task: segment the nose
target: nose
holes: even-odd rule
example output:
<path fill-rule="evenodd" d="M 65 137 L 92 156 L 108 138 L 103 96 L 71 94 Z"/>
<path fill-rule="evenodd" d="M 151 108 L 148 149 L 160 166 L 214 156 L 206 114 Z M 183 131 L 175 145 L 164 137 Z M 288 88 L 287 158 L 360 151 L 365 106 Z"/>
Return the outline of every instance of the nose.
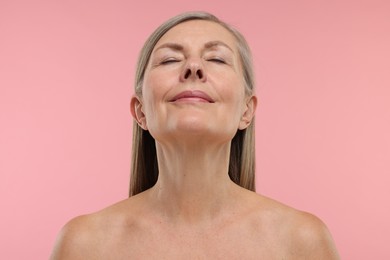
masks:
<path fill-rule="evenodd" d="M 206 74 L 204 69 L 202 65 L 200 60 L 191 60 L 186 63 L 184 68 L 180 76 L 181 81 L 194 80 L 199 80 L 203 82 L 206 81 Z"/>

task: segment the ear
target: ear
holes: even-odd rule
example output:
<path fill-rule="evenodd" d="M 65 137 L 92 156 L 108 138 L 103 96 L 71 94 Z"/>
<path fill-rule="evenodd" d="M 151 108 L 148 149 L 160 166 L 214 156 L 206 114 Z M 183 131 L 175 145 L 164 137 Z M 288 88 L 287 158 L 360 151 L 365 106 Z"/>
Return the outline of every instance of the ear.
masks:
<path fill-rule="evenodd" d="M 246 101 L 246 109 L 245 109 L 240 121 L 239 126 L 239 130 L 243 130 L 247 128 L 250 124 L 255 114 L 255 112 L 257 105 L 257 97 L 255 96 L 250 96 Z"/>
<path fill-rule="evenodd" d="M 134 95 L 131 99 L 130 106 L 130 110 L 132 115 L 134 119 L 142 129 L 147 130 L 147 126 L 145 114 L 144 113 L 142 107 L 143 106 L 142 101 L 139 97 Z"/>

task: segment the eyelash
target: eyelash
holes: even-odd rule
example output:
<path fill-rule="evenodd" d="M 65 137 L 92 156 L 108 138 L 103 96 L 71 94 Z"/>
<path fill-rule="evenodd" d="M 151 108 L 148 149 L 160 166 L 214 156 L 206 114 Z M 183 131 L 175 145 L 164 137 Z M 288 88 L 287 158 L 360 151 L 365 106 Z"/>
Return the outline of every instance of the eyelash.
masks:
<path fill-rule="evenodd" d="M 223 59 L 217 58 L 211 58 L 213 59 L 209 59 L 206 61 L 210 61 L 222 64 L 226 64 L 226 63 Z"/>
<path fill-rule="evenodd" d="M 181 60 L 172 59 L 168 59 L 161 62 L 162 65 L 172 63 L 178 62 Z"/>
<path fill-rule="evenodd" d="M 207 59 L 207 61 L 214 62 L 220 64 L 226 64 L 226 63 L 223 59 L 217 58 L 210 58 L 212 59 Z M 180 62 L 180 60 L 174 59 L 169 59 L 162 61 L 160 64 L 164 65 L 172 63 Z"/>

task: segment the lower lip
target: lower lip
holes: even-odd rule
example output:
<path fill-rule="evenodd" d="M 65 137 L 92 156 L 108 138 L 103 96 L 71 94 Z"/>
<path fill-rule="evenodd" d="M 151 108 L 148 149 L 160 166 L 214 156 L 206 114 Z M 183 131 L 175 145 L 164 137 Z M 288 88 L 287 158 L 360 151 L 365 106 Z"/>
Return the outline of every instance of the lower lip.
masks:
<path fill-rule="evenodd" d="M 189 103 L 199 102 L 206 103 L 210 103 L 209 101 L 202 98 L 196 97 L 184 97 L 186 98 L 181 98 L 174 101 L 174 103 L 186 103 L 191 102 Z"/>

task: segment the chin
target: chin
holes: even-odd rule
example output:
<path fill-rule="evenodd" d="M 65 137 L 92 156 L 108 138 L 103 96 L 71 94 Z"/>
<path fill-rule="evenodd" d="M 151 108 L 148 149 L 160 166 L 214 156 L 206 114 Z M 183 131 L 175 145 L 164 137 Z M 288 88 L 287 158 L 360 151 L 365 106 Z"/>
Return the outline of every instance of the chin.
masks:
<path fill-rule="evenodd" d="M 192 115 L 187 114 L 179 117 L 175 117 L 171 116 L 159 124 L 154 126 L 154 129 L 150 129 L 152 136 L 157 140 L 163 141 L 164 140 L 191 140 L 196 142 L 201 140 L 216 141 L 221 142 L 230 141 L 236 133 L 236 129 L 231 125 L 227 125 L 225 121 L 219 121 L 212 117 L 204 114 L 192 113 Z"/>
<path fill-rule="evenodd" d="M 197 134 L 195 135 L 202 134 L 207 134 L 213 132 L 213 127 L 212 127 L 208 125 L 203 122 L 191 121 L 193 122 L 182 122 L 176 125 L 172 130 L 178 134 L 187 134 L 192 135 Z"/>
<path fill-rule="evenodd" d="M 210 142 L 226 142 L 231 140 L 234 136 L 236 132 L 230 131 L 225 127 L 221 126 L 217 126 L 216 124 L 208 124 L 201 122 L 194 121 L 192 122 L 185 122 L 187 123 L 182 122 L 174 127 L 170 129 L 171 136 L 175 136 L 176 139 L 180 139 L 179 138 L 191 140 L 197 142 L 203 140 Z"/>

